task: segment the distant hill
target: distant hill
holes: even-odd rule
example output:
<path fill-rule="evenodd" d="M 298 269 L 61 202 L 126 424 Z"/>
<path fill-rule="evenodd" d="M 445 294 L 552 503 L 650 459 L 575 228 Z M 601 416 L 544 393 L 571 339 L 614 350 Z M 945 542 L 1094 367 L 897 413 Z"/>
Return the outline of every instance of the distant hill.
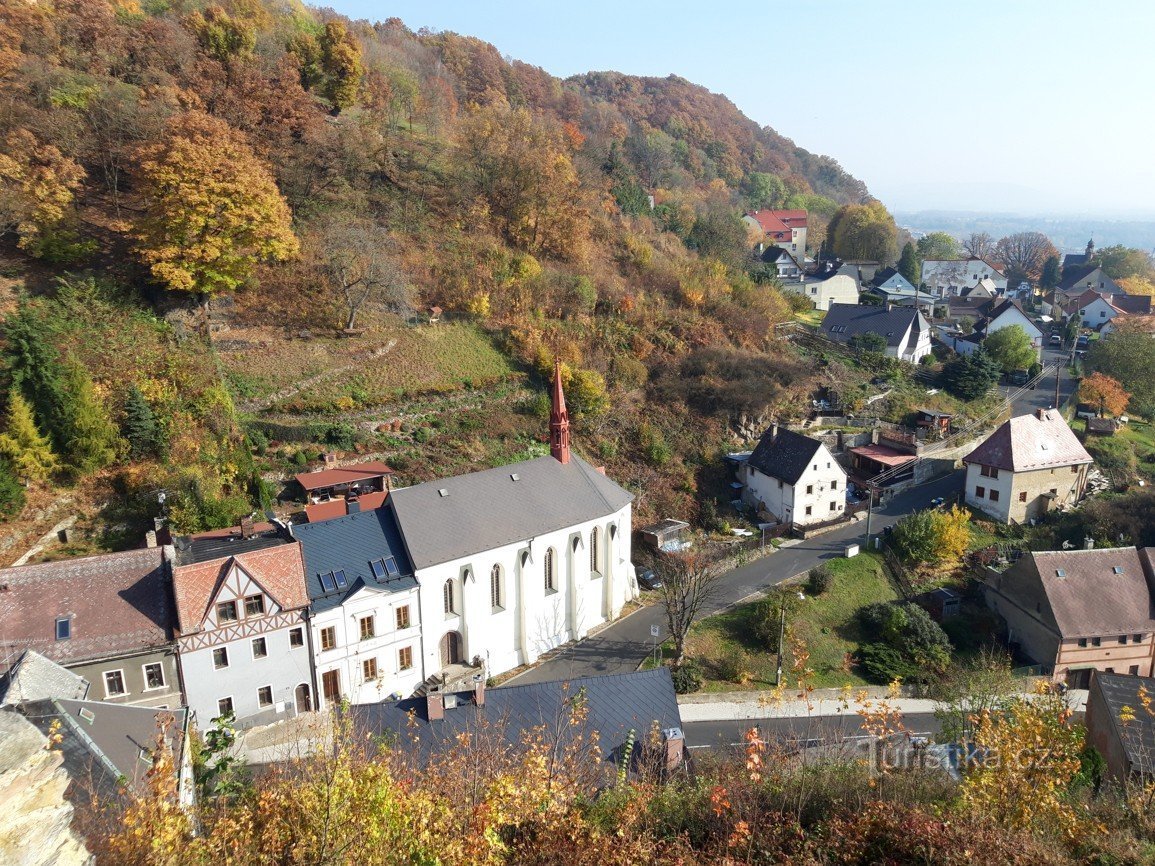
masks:
<path fill-rule="evenodd" d="M 1081 252 L 1092 237 L 1098 247 L 1118 244 L 1143 250 L 1155 250 L 1155 221 L 1131 220 L 1113 220 L 1090 218 L 1043 216 L 1025 216 L 1006 214 L 953 211 L 924 211 L 913 212 L 896 211 L 894 215 L 899 225 L 914 233 L 944 231 L 958 238 L 964 238 L 972 232 L 986 232 L 995 238 L 1025 231 L 1040 231 L 1046 234 L 1060 251 Z"/>

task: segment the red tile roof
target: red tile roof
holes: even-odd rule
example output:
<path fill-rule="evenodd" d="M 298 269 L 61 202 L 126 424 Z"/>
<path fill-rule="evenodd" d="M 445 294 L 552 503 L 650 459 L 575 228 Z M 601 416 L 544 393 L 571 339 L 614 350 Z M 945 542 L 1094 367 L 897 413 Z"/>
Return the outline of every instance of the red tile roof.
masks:
<path fill-rule="evenodd" d="M 372 461 L 351 466 L 329 469 L 296 475 L 296 479 L 306 491 L 333 486 L 339 484 L 368 480 L 390 474 L 394 471 L 387 465 L 379 461 Z"/>
<path fill-rule="evenodd" d="M 64 665 L 147 650 L 167 643 L 172 637 L 175 617 L 167 582 L 167 568 L 162 547 L 136 550 L 0 569 L 0 669 L 20 655 L 20 650 L 31 649 Z M 70 618 L 71 638 L 58 641 L 55 636 L 56 618 Z"/>
<path fill-rule="evenodd" d="M 342 497 L 326 502 L 306 505 L 305 511 L 309 523 L 315 523 L 343 516 L 348 512 L 346 499 Z M 370 511 L 382 506 L 389 495 L 389 491 L 380 491 L 360 495 L 357 500 L 360 511 Z"/>
<path fill-rule="evenodd" d="M 964 463 L 972 463 L 1015 472 L 1093 463 L 1092 459 L 1059 412 L 1049 409 L 1013 418 L 1005 422 L 964 459 Z"/>
<path fill-rule="evenodd" d="M 807 212 L 803 210 L 759 210 L 745 214 L 756 220 L 766 234 L 783 234 L 790 235 L 792 229 L 803 228 L 807 227 Z"/>
<path fill-rule="evenodd" d="M 305 607 L 308 603 L 304 574 L 304 565 L 300 542 L 294 542 L 273 547 L 185 566 L 178 566 L 173 569 L 173 583 L 179 627 L 182 634 L 190 634 L 199 631 L 221 584 L 236 565 L 260 585 L 281 609 L 290 610 Z"/>

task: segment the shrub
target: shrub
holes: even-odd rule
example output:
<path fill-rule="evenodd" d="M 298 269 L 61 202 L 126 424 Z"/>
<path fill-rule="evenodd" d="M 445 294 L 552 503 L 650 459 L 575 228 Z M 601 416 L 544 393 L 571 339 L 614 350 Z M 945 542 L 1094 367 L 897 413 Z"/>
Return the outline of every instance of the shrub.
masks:
<path fill-rule="evenodd" d="M 779 640 L 782 623 L 782 609 L 785 605 L 786 620 L 790 620 L 800 600 L 792 589 L 779 588 L 758 602 L 753 609 L 751 631 L 756 640 L 772 653 L 778 653 L 780 649 Z"/>
<path fill-rule="evenodd" d="M 749 670 L 750 662 L 748 654 L 739 648 L 731 647 L 717 659 L 716 667 L 719 678 L 726 681 L 740 683 L 747 681 L 750 676 Z"/>
<path fill-rule="evenodd" d="M 24 490 L 12 470 L 11 466 L 7 460 L 0 460 L 0 519 L 8 519 L 18 514 L 23 509 L 25 502 L 25 495 Z"/>
<path fill-rule="evenodd" d="M 897 679 L 906 680 L 917 679 L 921 671 L 902 651 L 886 643 L 877 642 L 863 645 L 859 651 L 859 660 L 868 679 L 881 683 L 889 683 Z"/>
<path fill-rule="evenodd" d="M 698 691 L 703 686 L 704 678 L 699 664 L 694 659 L 687 659 L 680 667 L 674 668 L 671 672 L 674 687 L 677 694 L 686 694 Z"/>
<path fill-rule="evenodd" d="M 869 676 L 877 681 L 888 682 L 897 676 L 916 681 L 924 681 L 946 667 L 950 657 L 950 642 L 945 632 L 921 607 L 908 603 L 877 602 L 860 609 L 859 618 L 863 629 L 872 640 L 868 647 L 864 647 L 860 656 Z"/>
<path fill-rule="evenodd" d="M 824 594 L 832 589 L 834 582 L 834 574 L 825 566 L 818 566 L 811 569 L 808 575 L 807 590 L 808 593 L 815 596 Z"/>

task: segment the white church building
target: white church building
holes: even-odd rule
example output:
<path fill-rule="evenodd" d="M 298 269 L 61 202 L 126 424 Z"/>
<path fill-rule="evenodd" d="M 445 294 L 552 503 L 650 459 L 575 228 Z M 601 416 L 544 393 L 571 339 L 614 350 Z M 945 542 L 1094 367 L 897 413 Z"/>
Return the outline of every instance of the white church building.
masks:
<path fill-rule="evenodd" d="M 490 676 L 533 662 L 550 649 L 585 636 L 591 628 L 619 616 L 624 605 L 639 594 L 631 561 L 631 494 L 571 451 L 569 421 L 560 379 L 555 369 L 550 424 L 551 456 L 393 490 L 390 498 L 420 596 L 423 667 L 427 677 L 456 664 L 482 663 Z"/>

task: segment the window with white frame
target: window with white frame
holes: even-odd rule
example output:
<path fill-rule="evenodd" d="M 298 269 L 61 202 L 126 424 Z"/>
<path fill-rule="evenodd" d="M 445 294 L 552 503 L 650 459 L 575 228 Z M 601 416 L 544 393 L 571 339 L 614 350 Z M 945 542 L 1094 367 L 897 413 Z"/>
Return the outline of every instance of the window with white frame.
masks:
<path fill-rule="evenodd" d="M 163 665 L 160 663 L 150 663 L 142 666 L 144 681 L 146 690 L 151 690 L 164 688 L 166 684 L 164 676 Z"/>
<path fill-rule="evenodd" d="M 259 707 L 264 708 L 271 706 L 273 703 L 273 690 L 271 686 L 263 686 L 258 689 L 258 703 Z"/>
<path fill-rule="evenodd" d="M 268 654 L 266 638 L 260 637 L 252 640 L 251 645 L 253 659 L 259 659 L 266 658 Z"/>
<path fill-rule="evenodd" d="M 103 676 L 104 680 L 105 690 L 106 697 L 111 697 L 124 696 L 127 692 L 123 671 L 118 669 L 105 672 Z"/>
<path fill-rule="evenodd" d="M 228 651 L 226 647 L 218 647 L 213 650 L 213 663 L 215 669 L 221 669 L 229 667 Z"/>
<path fill-rule="evenodd" d="M 304 646 L 304 639 L 303 628 L 299 627 L 289 630 L 289 642 L 290 648 L 298 648 Z"/>

